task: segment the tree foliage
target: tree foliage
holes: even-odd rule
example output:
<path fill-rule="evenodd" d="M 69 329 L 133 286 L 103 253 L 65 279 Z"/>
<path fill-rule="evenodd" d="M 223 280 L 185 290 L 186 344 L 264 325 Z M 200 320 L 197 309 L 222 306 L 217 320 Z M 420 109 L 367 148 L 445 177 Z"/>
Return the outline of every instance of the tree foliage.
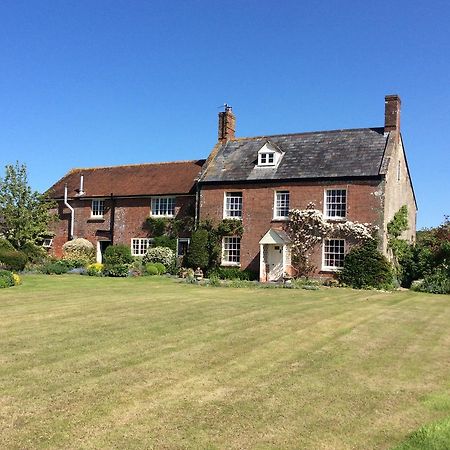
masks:
<path fill-rule="evenodd" d="M 5 175 L 3 179 L 0 178 L 0 235 L 3 235 L 16 249 L 20 249 L 27 243 L 40 244 L 45 237 L 49 235 L 49 225 L 56 219 L 56 215 L 50 211 L 57 205 L 45 195 L 31 189 L 28 183 L 26 165 L 17 163 L 14 165 L 7 165 L 5 168 Z"/>

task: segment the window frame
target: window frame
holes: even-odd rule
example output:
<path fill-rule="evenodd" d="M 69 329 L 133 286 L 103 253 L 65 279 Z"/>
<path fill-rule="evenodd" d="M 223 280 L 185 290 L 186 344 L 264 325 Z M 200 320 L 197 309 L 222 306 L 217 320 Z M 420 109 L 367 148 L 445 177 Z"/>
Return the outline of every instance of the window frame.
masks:
<path fill-rule="evenodd" d="M 224 192 L 223 213 L 223 218 L 226 219 L 231 219 L 242 220 L 243 212 L 243 192 L 241 191 L 226 191 Z M 228 213 L 232 211 L 237 211 L 239 210 L 228 209 L 228 204 L 227 200 L 228 198 L 232 199 L 234 194 L 234 198 L 240 198 L 240 215 L 238 216 L 229 215 Z M 235 194 L 240 194 L 238 195 Z"/>
<path fill-rule="evenodd" d="M 342 270 L 345 257 L 347 253 L 347 244 L 345 239 L 341 239 L 340 238 L 336 239 L 323 239 L 322 248 L 322 271 L 337 272 L 341 270 Z M 337 265 L 331 266 L 326 264 L 326 257 L 327 253 L 336 255 L 336 254 L 340 255 L 340 252 L 339 254 L 337 253 L 327 252 L 326 249 L 327 242 L 331 242 L 329 241 L 338 241 L 343 242 L 342 247 L 343 245 L 342 260 L 342 265 L 340 266 L 335 266 Z"/>
<path fill-rule="evenodd" d="M 229 266 L 240 267 L 241 263 L 241 237 L 239 236 L 224 236 L 222 239 L 222 244 L 221 265 L 224 266 Z M 236 244 L 238 245 L 237 253 L 238 257 L 238 261 L 230 261 L 229 259 L 225 259 L 226 252 L 235 249 L 227 249 L 226 246 L 226 241 L 229 240 L 237 240 Z"/>
<path fill-rule="evenodd" d="M 138 237 L 134 238 L 131 238 L 130 244 L 131 250 L 132 257 L 133 256 L 144 256 L 147 252 L 148 248 L 150 248 L 153 242 L 153 238 L 149 238 L 145 237 L 144 238 Z M 138 243 L 138 247 L 140 251 L 138 254 L 134 250 L 134 242 L 132 241 L 139 241 Z M 144 253 L 141 252 L 142 249 L 142 245 L 141 241 L 147 241 L 147 246 Z"/>
<path fill-rule="evenodd" d="M 273 219 L 276 220 L 288 220 L 289 218 L 290 202 L 290 191 L 288 190 L 280 190 L 274 192 L 274 200 L 273 215 Z M 278 196 L 279 194 L 284 195 L 288 194 L 287 209 L 287 215 L 278 215 L 278 210 L 283 208 L 278 208 Z"/>
<path fill-rule="evenodd" d="M 179 243 L 182 242 L 187 242 L 187 248 L 189 251 L 190 242 L 190 238 L 177 238 L 177 257 L 182 257 L 186 256 L 184 254 L 180 254 L 179 249 Z"/>
<path fill-rule="evenodd" d="M 328 220 L 337 220 L 335 221 L 344 220 L 344 222 L 347 218 L 348 198 L 348 189 L 346 188 L 325 188 L 324 191 L 324 218 Z M 341 191 L 345 192 L 345 202 L 344 215 L 342 216 L 331 216 L 329 215 L 328 204 L 328 192 L 332 192 L 330 191 Z M 329 204 L 333 204 L 338 205 L 343 203 L 331 203 Z"/>
<path fill-rule="evenodd" d="M 105 199 L 92 199 L 91 202 L 91 218 L 102 218 L 104 217 L 105 207 Z M 101 214 L 94 214 L 95 209 L 96 209 L 99 211 L 101 210 Z M 98 203 L 99 205 L 99 207 L 98 208 L 94 208 L 94 203 Z M 102 205 L 101 209 L 100 207 L 100 205 Z"/>
<path fill-rule="evenodd" d="M 51 248 L 53 244 L 53 238 L 44 238 L 42 243 L 42 247 L 45 248 Z M 45 242 L 47 241 L 48 243 Z"/>
<path fill-rule="evenodd" d="M 150 216 L 153 217 L 172 218 L 176 216 L 176 197 L 174 196 L 153 196 L 151 197 L 150 206 Z M 173 213 L 168 213 L 169 209 L 168 207 L 168 203 L 164 214 L 157 213 L 157 215 L 154 211 L 154 203 L 158 203 L 158 205 L 155 209 L 155 211 L 161 211 L 161 200 L 171 200 L 173 204 Z"/>
<path fill-rule="evenodd" d="M 263 150 L 265 151 L 260 151 L 258 154 L 258 166 L 275 166 L 277 161 L 276 155 L 276 151 L 267 150 Z M 265 160 L 263 163 L 263 155 Z M 270 160 L 270 156 L 272 160 L 271 162 Z"/>

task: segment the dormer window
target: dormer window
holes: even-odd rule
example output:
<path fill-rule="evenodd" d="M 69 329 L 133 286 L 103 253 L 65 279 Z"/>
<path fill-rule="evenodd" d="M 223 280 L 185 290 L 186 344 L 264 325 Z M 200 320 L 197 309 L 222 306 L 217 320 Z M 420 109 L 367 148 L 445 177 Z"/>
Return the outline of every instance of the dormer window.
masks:
<path fill-rule="evenodd" d="M 281 150 L 274 144 L 269 141 L 262 146 L 258 152 L 258 157 L 257 161 L 258 161 L 257 165 L 262 167 L 275 166 L 278 164 L 283 154 Z"/>

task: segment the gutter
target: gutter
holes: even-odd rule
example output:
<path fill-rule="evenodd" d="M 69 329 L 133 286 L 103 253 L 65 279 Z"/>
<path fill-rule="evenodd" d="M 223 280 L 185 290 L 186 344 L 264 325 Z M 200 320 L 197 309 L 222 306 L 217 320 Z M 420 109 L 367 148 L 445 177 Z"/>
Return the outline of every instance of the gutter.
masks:
<path fill-rule="evenodd" d="M 75 218 L 74 213 L 74 209 L 68 202 L 68 193 L 67 184 L 65 185 L 64 194 L 64 202 L 65 206 L 67 206 L 71 212 L 71 220 L 70 229 L 69 240 L 72 240 L 74 235 L 74 222 Z"/>

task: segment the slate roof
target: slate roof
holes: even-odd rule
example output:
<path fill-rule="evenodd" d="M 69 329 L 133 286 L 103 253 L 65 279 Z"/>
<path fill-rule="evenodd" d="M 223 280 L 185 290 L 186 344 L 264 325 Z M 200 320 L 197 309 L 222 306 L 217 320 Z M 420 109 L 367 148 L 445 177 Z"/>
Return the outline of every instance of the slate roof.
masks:
<path fill-rule="evenodd" d="M 205 160 L 196 160 L 194 161 L 186 161 L 162 163 L 128 165 L 92 168 L 77 168 L 70 171 L 49 189 L 50 196 L 54 198 L 64 198 L 64 186 L 68 184 L 68 197 L 76 197 L 79 193 L 81 174 L 84 178 L 84 197 L 106 197 L 112 193 L 116 196 L 134 196 L 187 194 L 195 192 L 195 184 Z"/>
<path fill-rule="evenodd" d="M 248 138 L 239 138 L 226 142 L 213 150 L 200 180 L 202 182 L 232 182 L 243 181 L 305 179 L 359 177 L 372 177 L 379 176 L 384 153 L 389 133 L 384 133 L 384 128 L 365 128 L 357 129 L 327 131 Z M 257 167 L 257 156 L 258 150 L 267 142 L 271 142 L 285 152 L 277 167 Z"/>

